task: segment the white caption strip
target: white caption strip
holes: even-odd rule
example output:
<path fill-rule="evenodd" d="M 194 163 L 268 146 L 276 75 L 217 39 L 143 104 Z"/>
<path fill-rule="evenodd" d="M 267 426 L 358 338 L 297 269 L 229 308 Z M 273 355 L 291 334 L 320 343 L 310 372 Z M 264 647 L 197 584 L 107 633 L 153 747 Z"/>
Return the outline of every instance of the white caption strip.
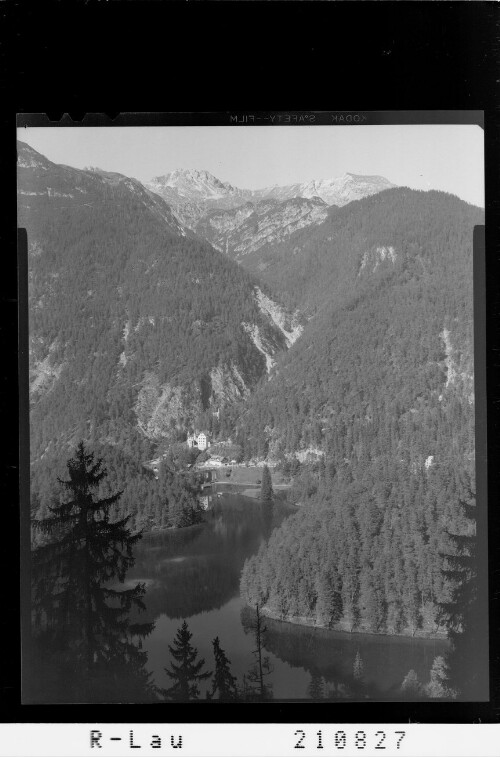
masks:
<path fill-rule="evenodd" d="M 192 757 L 299 757 L 341 755 L 349 757 L 353 755 L 423 757 L 498 757 L 500 753 L 500 724 L 455 725 L 393 724 L 378 725 L 368 724 L 295 724 L 160 724 L 0 724 L 0 755 L 7 757 L 98 757 L 134 755 L 140 757 L 165 754 Z"/>

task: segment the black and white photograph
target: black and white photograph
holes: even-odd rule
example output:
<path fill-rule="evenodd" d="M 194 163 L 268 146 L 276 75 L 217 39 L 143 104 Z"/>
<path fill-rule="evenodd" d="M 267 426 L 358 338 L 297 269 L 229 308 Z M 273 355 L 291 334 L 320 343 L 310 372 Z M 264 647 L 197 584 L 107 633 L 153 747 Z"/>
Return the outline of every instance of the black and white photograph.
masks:
<path fill-rule="evenodd" d="M 488 700 L 488 620 L 479 562 L 487 559 L 485 484 L 479 486 L 476 464 L 478 403 L 484 403 L 475 381 L 476 239 L 485 222 L 484 130 L 475 123 L 387 123 L 319 123 L 314 114 L 276 115 L 260 126 L 251 118 L 217 125 L 113 126 L 27 126 L 17 130 L 18 227 L 26 232 L 29 370 L 29 548 L 24 567 L 30 597 L 23 650 L 23 704 L 77 704 L 189 702 L 477 702 Z"/>

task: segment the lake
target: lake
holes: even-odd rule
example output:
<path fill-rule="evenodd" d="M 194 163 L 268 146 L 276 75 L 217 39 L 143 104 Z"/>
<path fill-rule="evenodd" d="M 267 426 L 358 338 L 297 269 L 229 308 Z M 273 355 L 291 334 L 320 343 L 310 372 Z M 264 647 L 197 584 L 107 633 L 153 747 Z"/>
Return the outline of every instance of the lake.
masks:
<path fill-rule="evenodd" d="M 170 661 L 168 646 L 185 618 L 193 635 L 191 642 L 205 659 L 207 669 L 213 670 L 212 640 L 217 636 L 231 663 L 231 668 L 239 683 L 253 663 L 252 651 L 255 647 L 251 626 L 253 615 L 239 595 L 240 575 L 245 559 L 256 552 L 261 544 L 288 514 L 284 510 L 269 516 L 258 500 L 232 493 L 213 499 L 204 524 L 186 529 L 145 535 L 136 549 L 136 564 L 129 573 L 127 583 L 145 582 L 147 586 L 145 620 L 155 620 L 155 631 L 142 642 L 148 654 L 148 665 L 158 686 L 169 687 L 170 681 L 164 671 Z M 401 699 L 400 684 L 410 669 L 415 670 L 421 682 L 427 682 L 434 657 L 446 651 L 447 641 L 440 639 L 422 639 L 392 636 L 342 633 L 266 619 L 266 652 L 274 669 L 269 678 L 275 699 L 308 699 L 312 675 L 322 677 L 329 695 L 344 698 L 349 695 L 354 660 L 358 651 L 362 657 L 364 689 L 359 698 Z M 199 686 L 204 696 L 203 683 Z"/>

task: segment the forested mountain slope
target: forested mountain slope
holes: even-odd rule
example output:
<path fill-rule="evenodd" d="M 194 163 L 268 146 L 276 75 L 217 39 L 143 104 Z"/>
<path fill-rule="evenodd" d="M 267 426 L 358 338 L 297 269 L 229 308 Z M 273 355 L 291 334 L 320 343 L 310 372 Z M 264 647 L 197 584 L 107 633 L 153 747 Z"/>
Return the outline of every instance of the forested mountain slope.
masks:
<path fill-rule="evenodd" d="M 475 223 L 482 223 L 483 212 L 452 195 L 434 191 L 419 192 L 405 188 L 387 190 L 365 199 L 353 202 L 341 208 L 330 208 L 326 219 L 318 226 L 296 231 L 285 241 L 264 246 L 241 259 L 242 265 L 285 294 L 294 305 L 312 314 L 329 302 L 339 306 L 355 293 L 359 293 L 365 283 L 370 288 L 375 280 L 396 270 L 405 262 L 421 268 L 422 277 L 427 272 L 432 278 L 435 265 L 442 274 L 444 267 L 461 267 L 463 275 L 464 260 L 455 260 L 454 244 L 458 241 L 463 246 L 463 238 Z"/>
<path fill-rule="evenodd" d="M 97 168 L 77 169 L 68 166 L 55 164 L 25 143 L 18 141 L 18 206 L 21 220 L 29 211 L 29 217 L 36 218 L 54 210 L 93 207 L 104 197 L 114 198 L 118 201 L 122 198 L 133 195 L 136 202 L 164 221 L 165 225 L 175 234 L 186 235 L 186 231 L 176 218 L 167 204 L 156 194 L 148 190 L 138 181 L 114 172 L 106 172 Z"/>
<path fill-rule="evenodd" d="M 298 274 L 288 276 L 289 266 L 280 269 L 290 297 L 313 313 L 301 339 L 281 360 L 272 379 L 247 404 L 242 421 L 252 454 L 265 444 L 262 430 L 267 426 L 271 452 L 296 450 L 311 444 L 322 447 L 334 430 L 336 438 L 344 438 L 338 427 L 339 419 L 345 419 L 346 432 L 355 416 L 394 415 L 398 406 L 408 413 L 417 400 L 424 407 L 447 386 L 463 385 L 468 398 L 472 390 L 472 239 L 474 224 L 482 222 L 483 212 L 448 194 L 401 189 L 391 190 L 333 212 L 328 221 L 304 237 Z"/>
<path fill-rule="evenodd" d="M 483 212 L 447 194 L 392 190 L 334 212 L 325 223 L 302 238 L 300 275 L 288 279 L 292 298 L 315 313 L 302 337 L 284 358 L 271 381 L 252 397 L 240 419 L 240 437 L 247 440 L 246 452 L 278 459 L 299 450 L 316 449 L 317 466 L 306 468 L 293 487 L 302 511 L 287 521 L 245 569 L 241 586 L 250 602 L 257 601 L 279 616 L 297 616 L 347 629 L 416 633 L 437 631 L 439 602 L 446 597 L 439 554 L 446 546 L 445 529 L 457 532 L 465 528 L 459 500 L 468 498 L 474 485 L 474 432 L 472 262 L 473 224 L 483 222 Z"/>
<path fill-rule="evenodd" d="M 19 144 L 19 225 L 28 228 L 29 252 L 31 452 L 34 462 L 45 456 L 67 458 L 69 451 L 81 438 L 118 447 L 138 463 L 144 451 L 144 442 L 179 438 L 205 414 L 245 397 L 268 370 L 279 350 L 285 350 L 289 341 L 284 312 L 247 272 L 179 225 L 166 202 L 137 183 L 119 175 L 55 165 L 23 143 Z M 281 317 L 281 321 L 262 306 L 262 296 L 267 297 Z"/>

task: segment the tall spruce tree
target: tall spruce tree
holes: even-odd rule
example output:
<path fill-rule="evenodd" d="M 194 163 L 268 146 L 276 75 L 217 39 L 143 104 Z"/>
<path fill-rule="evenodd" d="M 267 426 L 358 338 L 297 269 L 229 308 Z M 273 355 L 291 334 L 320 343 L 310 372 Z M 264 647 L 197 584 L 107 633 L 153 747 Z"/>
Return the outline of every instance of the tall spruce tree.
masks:
<path fill-rule="evenodd" d="M 272 486 L 271 474 L 269 469 L 267 465 L 264 465 L 262 473 L 261 488 L 260 497 L 261 501 L 268 504 L 272 504 L 273 500 L 274 494 Z"/>
<path fill-rule="evenodd" d="M 215 669 L 212 682 L 212 689 L 210 699 L 216 698 L 221 701 L 236 701 L 238 698 L 238 690 L 235 676 L 232 675 L 230 669 L 230 662 L 220 645 L 219 638 L 217 637 L 212 641 L 215 661 Z"/>
<path fill-rule="evenodd" d="M 255 648 L 252 653 L 254 657 L 254 663 L 246 675 L 246 682 L 249 693 L 248 698 L 254 701 L 272 699 L 272 685 L 265 680 L 267 676 L 271 675 L 274 669 L 270 662 L 269 657 L 263 654 L 265 635 L 268 629 L 263 622 L 259 606 L 257 603 L 255 618 L 252 624 L 255 640 Z"/>
<path fill-rule="evenodd" d="M 167 700 L 186 701 L 198 699 L 200 692 L 198 686 L 198 682 L 209 679 L 212 674 L 211 670 L 202 672 L 205 663 L 205 659 L 198 660 L 198 650 L 191 643 L 192 634 L 189 630 L 187 622 L 184 620 L 182 625 L 178 630 L 172 646 L 169 645 L 169 651 L 175 661 L 170 663 L 170 669 L 165 668 L 166 675 L 174 682 L 168 689 L 158 689 L 159 693 Z"/>
<path fill-rule="evenodd" d="M 477 598 L 478 594 L 477 573 L 475 503 L 475 495 L 469 487 L 467 499 L 460 500 L 465 522 L 464 534 L 448 533 L 451 551 L 443 554 L 444 566 L 442 571 L 450 590 L 450 601 L 440 603 L 440 617 L 446 624 L 451 645 L 451 650 L 448 657 L 450 686 L 455 695 L 468 699 L 476 699 L 484 687 L 481 671 L 476 664 L 477 651 L 484 643 L 481 634 L 481 619 L 477 610 Z"/>
<path fill-rule="evenodd" d="M 133 547 L 141 537 L 141 533 L 132 534 L 128 527 L 128 517 L 115 521 L 110 521 L 110 508 L 120 499 L 121 493 L 100 499 L 93 494 L 107 474 L 101 459 L 96 460 L 80 441 L 74 457 L 67 462 L 69 479 L 58 481 L 67 493 L 66 501 L 49 506 L 50 516 L 35 522 L 35 527 L 47 538 L 33 553 L 33 628 L 39 655 L 45 656 L 45 664 L 52 669 L 51 676 L 55 690 L 51 693 L 65 701 L 148 701 L 154 699 L 153 689 L 144 666 L 148 658 L 141 648 L 141 641 L 155 626 L 151 623 L 130 623 L 130 612 L 145 610 L 143 599 L 146 590 L 143 584 L 124 590 L 116 589 L 116 582 L 123 582 L 127 572 L 134 564 Z"/>

